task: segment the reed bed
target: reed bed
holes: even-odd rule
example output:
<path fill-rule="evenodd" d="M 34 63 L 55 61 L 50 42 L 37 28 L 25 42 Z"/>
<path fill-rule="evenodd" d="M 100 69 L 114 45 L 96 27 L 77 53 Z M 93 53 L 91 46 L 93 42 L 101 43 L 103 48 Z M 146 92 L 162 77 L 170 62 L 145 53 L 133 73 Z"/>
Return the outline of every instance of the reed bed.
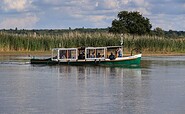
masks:
<path fill-rule="evenodd" d="M 120 39 L 121 39 L 119 34 L 112 34 L 105 32 L 90 33 L 74 32 L 67 32 L 69 33 L 65 33 L 58 35 L 21 35 L 11 34 L 1 33 L 0 36 L 0 51 L 47 51 L 53 49 L 51 48 L 64 47 L 71 47 L 92 46 L 109 46 L 120 45 Z M 135 36 L 134 39 L 132 35 L 124 35 L 123 38 L 124 45 L 124 49 L 128 50 L 129 51 L 133 48 L 138 47 L 136 48 L 141 48 L 143 51 L 158 52 L 158 51 L 163 52 L 185 52 L 185 38 L 179 39 L 170 39 L 152 36 Z"/>

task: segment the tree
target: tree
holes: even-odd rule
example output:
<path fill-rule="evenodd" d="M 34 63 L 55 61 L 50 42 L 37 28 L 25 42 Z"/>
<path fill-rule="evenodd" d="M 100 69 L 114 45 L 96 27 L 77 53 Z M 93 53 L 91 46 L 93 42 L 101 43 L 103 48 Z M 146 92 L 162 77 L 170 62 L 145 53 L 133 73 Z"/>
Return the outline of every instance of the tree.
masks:
<path fill-rule="evenodd" d="M 156 27 L 154 30 L 154 34 L 157 36 L 164 36 L 165 35 L 164 30 L 161 29 L 163 28 Z"/>
<path fill-rule="evenodd" d="M 127 33 L 135 35 L 136 34 L 141 35 L 145 34 L 150 33 L 150 31 L 152 27 L 152 25 L 150 23 L 149 19 L 142 16 L 139 12 L 135 11 L 135 12 L 134 12 L 123 11 L 119 12 L 117 16 L 118 18 L 119 19 L 114 19 L 112 22 L 112 27 L 109 27 L 109 32 L 118 33 L 123 33 L 123 34 Z"/>

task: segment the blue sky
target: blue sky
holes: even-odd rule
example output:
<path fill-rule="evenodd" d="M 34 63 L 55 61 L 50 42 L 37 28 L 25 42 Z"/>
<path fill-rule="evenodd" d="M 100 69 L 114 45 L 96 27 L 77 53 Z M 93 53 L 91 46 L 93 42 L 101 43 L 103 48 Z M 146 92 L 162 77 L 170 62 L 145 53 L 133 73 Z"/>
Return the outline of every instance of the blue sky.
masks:
<path fill-rule="evenodd" d="M 127 10 L 128 11 L 139 11 L 145 17 L 149 18 L 152 24 L 153 28 L 159 27 L 165 30 L 181 30 L 185 31 L 185 0 L 0 0 L 0 29 L 8 29 L 12 28 L 13 29 L 17 27 L 19 29 L 57 29 L 70 28 L 68 27 L 75 28 L 79 28 L 83 27 L 88 28 L 103 28 L 110 27 L 113 19 L 115 19 L 119 11 Z"/>

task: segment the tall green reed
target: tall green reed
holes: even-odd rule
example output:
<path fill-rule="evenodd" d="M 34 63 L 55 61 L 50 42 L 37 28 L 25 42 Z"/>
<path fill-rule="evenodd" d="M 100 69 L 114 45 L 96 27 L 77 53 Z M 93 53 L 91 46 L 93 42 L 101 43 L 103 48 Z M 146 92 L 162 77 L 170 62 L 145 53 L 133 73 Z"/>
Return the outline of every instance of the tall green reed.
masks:
<path fill-rule="evenodd" d="M 112 34 L 105 32 L 86 33 L 80 32 L 66 32 L 68 33 L 63 33 L 59 35 L 30 35 L 21 35 L 11 34 L 1 33 L 0 36 L 0 51 L 47 51 L 57 47 L 71 47 L 92 46 L 111 46 L 120 45 L 120 39 L 121 39 L 119 34 Z M 158 37 L 150 36 L 136 36 L 135 35 L 134 40 L 132 35 L 125 35 L 123 39 L 124 45 L 123 45 L 125 49 L 130 50 L 136 47 L 140 48 L 145 51 L 149 51 L 154 52 L 158 51 L 177 52 L 185 52 L 185 39 L 170 39 Z"/>

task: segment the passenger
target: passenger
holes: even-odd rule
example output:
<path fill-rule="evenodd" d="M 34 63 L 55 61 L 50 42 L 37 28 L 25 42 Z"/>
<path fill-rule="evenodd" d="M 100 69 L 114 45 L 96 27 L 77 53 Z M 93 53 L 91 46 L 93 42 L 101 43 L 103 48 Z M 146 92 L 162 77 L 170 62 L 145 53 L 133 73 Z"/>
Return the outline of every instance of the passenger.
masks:
<path fill-rule="evenodd" d="M 96 53 L 92 52 L 91 58 L 95 58 L 95 54 Z"/>
<path fill-rule="evenodd" d="M 78 59 L 83 59 L 83 55 L 81 54 L 79 54 Z"/>
<path fill-rule="evenodd" d="M 109 57 L 110 60 L 114 60 L 115 58 L 115 57 L 111 51 L 111 55 Z"/>
<path fill-rule="evenodd" d="M 82 59 L 85 59 L 85 53 L 86 52 L 82 51 Z"/>
<path fill-rule="evenodd" d="M 79 54 L 78 59 L 85 59 L 85 54 L 83 50 L 82 53 Z"/>
<path fill-rule="evenodd" d="M 61 59 L 65 59 L 67 57 L 64 55 L 62 55 Z"/>
<path fill-rule="evenodd" d="M 99 52 L 97 56 L 99 59 L 101 56 Z"/>
<path fill-rule="evenodd" d="M 122 57 L 122 49 L 120 47 L 117 52 L 118 52 L 118 57 Z"/>
<path fill-rule="evenodd" d="M 64 53 L 60 53 L 60 59 L 65 59 L 65 54 Z"/>
<path fill-rule="evenodd" d="M 66 50 L 60 50 L 59 54 L 60 53 L 59 59 L 60 58 L 61 59 L 65 59 L 67 56 L 66 52 L 64 51 Z"/>

